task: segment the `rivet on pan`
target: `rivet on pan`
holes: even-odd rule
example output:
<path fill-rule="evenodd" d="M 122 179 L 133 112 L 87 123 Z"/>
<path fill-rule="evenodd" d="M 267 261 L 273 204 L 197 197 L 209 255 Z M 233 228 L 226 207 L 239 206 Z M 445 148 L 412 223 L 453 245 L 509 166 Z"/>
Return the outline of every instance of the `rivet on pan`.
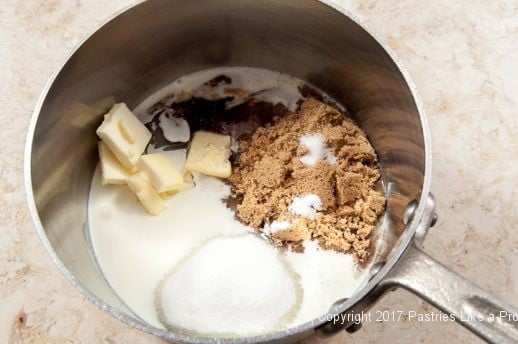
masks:
<path fill-rule="evenodd" d="M 370 282 L 378 273 L 385 264 L 385 261 L 381 261 L 372 265 L 372 267 L 370 268 L 368 281 Z"/>
<path fill-rule="evenodd" d="M 316 328 L 314 331 L 317 336 L 324 338 L 330 337 L 338 333 L 344 329 L 344 325 L 339 323 L 335 323 L 331 321 L 329 321 Z"/>
<path fill-rule="evenodd" d="M 437 213 L 434 212 L 432 216 L 432 221 L 431 219 L 430 227 L 434 227 L 438 220 L 438 216 Z"/>
<path fill-rule="evenodd" d="M 403 223 L 406 225 L 413 219 L 414 215 L 416 209 L 418 204 L 416 200 L 414 200 L 410 202 L 405 209 L 403 216 Z"/>
<path fill-rule="evenodd" d="M 345 329 L 346 332 L 351 333 L 351 334 L 356 332 L 357 331 L 362 328 L 362 323 L 360 322 L 356 322 L 358 323 L 354 323 Z"/>

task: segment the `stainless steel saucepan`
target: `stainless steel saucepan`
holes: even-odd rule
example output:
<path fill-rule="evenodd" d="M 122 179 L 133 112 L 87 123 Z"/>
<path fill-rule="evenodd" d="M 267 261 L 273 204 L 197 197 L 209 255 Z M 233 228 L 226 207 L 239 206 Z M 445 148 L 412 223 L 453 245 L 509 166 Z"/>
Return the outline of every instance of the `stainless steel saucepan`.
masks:
<path fill-rule="evenodd" d="M 446 313 L 454 315 L 466 327 L 487 341 L 498 343 L 518 341 L 518 311 L 475 286 L 426 254 L 419 247 L 427 231 L 435 223 L 434 202 L 430 192 L 431 157 L 429 132 L 424 111 L 412 81 L 395 56 L 357 18 L 328 0 L 273 0 L 251 1 L 221 0 L 151 0 L 130 8 L 111 19 L 80 45 L 50 80 L 37 105 L 31 122 L 26 149 L 25 176 L 28 200 L 37 229 L 47 249 L 59 268 L 75 287 L 100 308 L 126 323 L 167 340 L 188 343 L 214 343 L 291 342 L 311 334 L 330 335 L 347 328 L 353 332 L 352 322 L 326 321 L 336 314 L 348 314 L 368 309 L 388 290 L 400 287 L 406 288 Z M 259 337 L 222 340 L 186 336 L 156 328 L 141 321 L 120 301 L 104 279 L 93 257 L 87 233 L 87 200 L 93 172 L 97 162 L 95 129 L 100 124 L 103 114 L 115 100 L 125 102 L 132 108 L 154 91 L 187 73 L 217 66 L 248 66 L 275 70 L 301 78 L 323 90 L 347 107 L 364 130 L 379 154 L 387 196 L 387 208 L 378 235 L 379 242 L 370 279 L 352 298 L 335 303 L 328 315 L 296 327 Z"/>

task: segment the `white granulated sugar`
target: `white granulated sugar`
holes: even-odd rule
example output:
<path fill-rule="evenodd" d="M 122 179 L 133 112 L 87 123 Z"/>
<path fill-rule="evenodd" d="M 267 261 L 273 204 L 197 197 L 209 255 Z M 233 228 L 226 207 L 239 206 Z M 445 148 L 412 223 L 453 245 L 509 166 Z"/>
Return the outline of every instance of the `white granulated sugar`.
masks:
<path fill-rule="evenodd" d="M 276 220 L 271 223 L 266 223 L 264 227 L 262 232 L 265 233 L 269 234 L 274 233 L 288 229 L 291 225 L 291 222 L 286 220 Z"/>
<path fill-rule="evenodd" d="M 253 235 L 235 237 L 224 237 L 213 239 L 194 252 L 167 277 L 158 293 L 158 305 L 164 321 L 173 328 L 180 328 L 195 334 L 217 337 L 222 336 L 238 336 L 263 334 L 286 326 L 295 317 L 300 305 L 301 291 L 297 276 L 286 263 L 280 260 L 277 250 L 268 243 Z"/>
<path fill-rule="evenodd" d="M 315 194 L 307 194 L 309 195 L 300 196 L 293 198 L 292 202 L 288 208 L 288 211 L 295 214 L 303 216 L 310 219 L 314 219 L 318 211 L 322 209 L 322 204 L 321 200 L 319 196 Z"/>
<path fill-rule="evenodd" d="M 327 147 L 326 143 L 325 138 L 322 134 L 317 133 L 315 134 L 308 134 L 302 135 L 299 139 L 299 144 L 305 147 L 309 151 L 298 160 L 307 165 L 313 165 L 321 160 L 327 159 L 331 163 L 335 164 L 337 160 L 331 149 Z"/>
<path fill-rule="evenodd" d="M 183 118 L 167 117 L 166 113 L 162 113 L 159 118 L 159 124 L 163 132 L 165 139 L 171 142 L 185 142 L 189 141 L 190 137 L 190 129 L 187 121 Z"/>

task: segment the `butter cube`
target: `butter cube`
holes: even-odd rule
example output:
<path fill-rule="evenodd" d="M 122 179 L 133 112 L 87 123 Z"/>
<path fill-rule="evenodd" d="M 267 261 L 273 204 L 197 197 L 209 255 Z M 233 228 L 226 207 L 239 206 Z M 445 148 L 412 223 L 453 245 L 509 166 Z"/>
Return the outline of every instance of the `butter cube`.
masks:
<path fill-rule="evenodd" d="M 141 155 L 138 166 L 146 175 L 152 184 L 159 193 L 165 192 L 176 191 L 180 189 L 184 183 L 182 174 L 180 172 L 176 167 L 164 154 L 158 153 L 152 153 L 154 154 Z"/>
<path fill-rule="evenodd" d="M 223 178 L 228 178 L 231 174 L 231 165 L 229 161 L 230 153 L 230 137 L 226 135 L 217 134 L 203 131 L 199 131 L 194 134 L 187 157 L 185 165 L 186 170 L 191 171 L 199 172 L 203 174 Z"/>
<path fill-rule="evenodd" d="M 166 208 L 166 204 L 154 188 L 151 183 L 143 172 L 137 172 L 128 178 L 127 183 L 129 187 L 136 195 L 138 199 L 142 204 L 150 215 L 157 215 L 162 212 Z"/>
<path fill-rule="evenodd" d="M 144 151 L 152 135 L 149 131 L 133 114 L 124 103 L 118 103 L 113 106 L 105 116 L 102 124 L 97 130 L 97 134 L 113 153 L 118 160 L 123 166 L 131 171 L 135 171 L 135 168 L 141 155 Z"/>
<path fill-rule="evenodd" d="M 100 158 L 100 163 L 102 175 L 101 181 L 102 185 L 115 184 L 126 184 L 126 180 L 130 177 L 131 173 L 123 167 L 106 145 L 103 141 L 99 141 L 98 145 L 98 149 Z"/>
<path fill-rule="evenodd" d="M 181 185 L 177 189 L 173 191 L 169 191 L 160 193 L 160 196 L 164 199 L 168 199 L 176 194 L 181 191 L 186 190 L 193 187 L 194 185 L 192 175 L 190 172 L 186 172 L 183 177 L 183 181 Z"/>

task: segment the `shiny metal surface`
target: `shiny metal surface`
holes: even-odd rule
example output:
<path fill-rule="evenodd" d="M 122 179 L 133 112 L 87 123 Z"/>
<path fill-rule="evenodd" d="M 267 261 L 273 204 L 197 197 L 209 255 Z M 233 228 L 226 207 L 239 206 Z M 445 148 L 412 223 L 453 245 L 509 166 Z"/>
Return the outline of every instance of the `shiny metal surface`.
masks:
<path fill-rule="evenodd" d="M 412 244 L 399 264 L 387 275 L 382 284 L 381 288 L 403 287 L 437 307 L 447 314 L 451 315 L 464 326 L 485 340 L 492 343 L 518 343 L 518 309 L 505 303 L 466 280 L 422 251 L 416 244 Z"/>
<path fill-rule="evenodd" d="M 410 291 L 440 309 L 445 313 L 452 316 L 464 326 L 485 340 L 492 343 L 518 343 L 518 308 L 504 303 L 454 272 L 424 252 L 420 248 L 428 230 L 433 226 L 436 220 L 434 197 L 430 194 L 426 202 L 425 211 L 416 230 L 414 240 L 395 267 L 389 272 L 378 286 L 380 290 L 402 287 Z"/>
<path fill-rule="evenodd" d="M 232 0 L 206 0 L 202 2 L 183 0 L 150 0 L 127 10 L 109 21 L 85 41 L 70 57 L 49 82 L 36 107 L 28 135 L 25 165 L 27 195 L 36 226 L 44 244 L 62 272 L 88 299 L 113 316 L 135 327 L 168 340 L 190 343 L 212 343 L 217 341 L 209 338 L 196 338 L 168 332 L 147 325 L 134 316 L 117 297 L 103 278 L 92 255 L 85 231 L 88 227 L 86 212 L 91 177 L 97 160 L 95 128 L 100 124 L 104 112 L 116 101 L 124 101 L 131 108 L 152 93 L 178 77 L 196 70 L 218 66 L 246 66 L 272 69 L 301 78 L 323 90 L 347 107 L 365 131 L 379 154 L 388 201 L 387 209 L 379 235 L 380 244 L 375 260 L 385 262 L 376 275 L 354 297 L 330 309 L 330 315 L 369 307 L 386 289 L 387 284 L 381 283 L 410 245 L 423 217 L 429 193 L 431 161 L 429 136 L 424 111 L 411 80 L 394 55 L 371 35 L 359 21 L 335 4 L 313 0 L 273 0 L 236 2 Z M 288 330 L 259 337 L 222 340 L 216 342 L 240 343 L 263 342 L 291 342 L 309 335 L 326 323 L 324 318 L 315 320 Z M 417 200 L 417 206 L 409 223 L 405 225 L 403 221 L 405 206 L 413 200 Z"/>

